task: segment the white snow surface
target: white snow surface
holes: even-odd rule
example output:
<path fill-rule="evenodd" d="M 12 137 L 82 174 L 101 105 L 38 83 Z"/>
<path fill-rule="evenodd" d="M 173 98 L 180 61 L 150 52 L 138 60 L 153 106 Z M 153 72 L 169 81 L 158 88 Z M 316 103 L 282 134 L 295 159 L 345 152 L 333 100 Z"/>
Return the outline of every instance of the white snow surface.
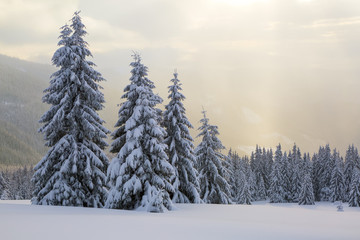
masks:
<path fill-rule="evenodd" d="M 222 205 L 200 204 L 176 204 L 176 210 L 163 213 L 153 213 L 138 211 L 115 210 L 73 207 L 41 206 L 30 205 L 30 201 L 8 201 L 2 200 L 0 204 L 0 227 L 1 239 L 12 240 L 72 239 L 83 239 L 87 240 L 98 239 L 182 239 L 217 239 L 265 239 L 269 240 L 274 239 L 322 239 L 331 240 L 360 239 L 360 208 L 349 208 L 344 203 L 344 212 L 338 212 L 335 205 L 331 203 L 317 203 L 313 206 L 300 206 L 296 204 L 271 204 L 267 202 L 256 202 L 252 205 Z"/>

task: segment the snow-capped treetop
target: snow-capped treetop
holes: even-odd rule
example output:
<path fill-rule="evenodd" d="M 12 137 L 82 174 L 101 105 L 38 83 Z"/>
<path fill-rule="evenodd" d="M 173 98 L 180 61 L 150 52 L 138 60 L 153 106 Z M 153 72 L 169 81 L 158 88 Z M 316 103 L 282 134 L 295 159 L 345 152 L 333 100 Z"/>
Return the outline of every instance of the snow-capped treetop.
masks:
<path fill-rule="evenodd" d="M 60 40 L 58 44 L 60 47 L 54 54 L 52 61 L 55 66 L 61 68 L 51 76 L 50 86 L 44 92 L 43 102 L 53 105 L 48 112 L 47 111 L 39 121 L 46 124 L 39 130 L 45 134 L 45 138 L 48 146 L 52 146 L 67 130 L 71 131 L 75 131 L 78 138 L 90 138 L 103 149 L 108 144 L 101 138 L 106 138 L 106 134 L 110 132 L 106 128 L 102 126 L 104 122 L 95 111 L 103 110 L 104 96 L 99 90 L 102 87 L 96 83 L 104 80 L 100 73 L 93 69 L 94 63 L 85 59 L 88 56 L 92 56 L 90 51 L 87 47 L 87 43 L 82 38 L 86 33 L 78 12 L 77 11 L 72 19 L 71 30 L 67 24 L 61 28 Z M 78 130 L 82 127 L 81 134 Z"/>
<path fill-rule="evenodd" d="M 189 128 L 193 128 L 192 124 L 190 123 L 185 114 L 185 108 L 182 102 L 186 97 L 180 92 L 182 90 L 181 85 L 182 85 L 177 77 L 179 75 L 176 73 L 174 73 L 174 78 L 172 79 L 173 85 L 169 86 L 169 93 L 170 93 L 168 97 L 170 100 L 169 104 L 165 106 L 164 117 L 164 125 L 168 132 L 168 137 L 165 142 L 179 140 L 177 141 L 181 141 L 182 147 L 188 150 L 193 149 L 193 139 L 190 134 Z M 170 147 L 171 143 L 169 142 L 168 144 Z"/>
<path fill-rule="evenodd" d="M 155 88 L 154 83 L 147 78 L 148 73 L 148 68 L 141 63 L 141 57 L 138 53 L 134 53 L 132 56 L 135 60 L 129 65 L 132 67 L 131 72 L 130 82 L 124 89 L 124 93 L 121 98 L 126 100 L 122 103 L 118 114 L 119 118 L 114 127 L 119 127 L 111 134 L 114 140 L 111 145 L 110 152 L 114 153 L 118 153 L 125 143 L 126 133 L 125 124 L 133 113 L 137 101 L 139 97 L 138 87 L 143 86 L 151 89 Z M 147 100 L 151 106 L 162 103 L 163 99 L 160 96 L 153 94 L 150 99 Z M 159 113 L 159 109 L 155 111 Z"/>
<path fill-rule="evenodd" d="M 174 78 L 170 81 L 173 82 L 173 85 L 169 86 L 169 94 L 168 98 L 171 99 L 169 105 L 173 105 L 176 101 L 177 104 L 182 106 L 183 108 L 183 103 L 182 105 L 181 101 L 185 100 L 185 96 L 180 92 L 182 90 L 180 81 L 178 78 L 178 73 L 177 72 L 173 73 Z M 171 104 L 172 102 L 173 104 Z"/>
<path fill-rule="evenodd" d="M 226 149 L 225 148 L 220 140 L 217 136 L 218 134 L 219 136 L 218 127 L 215 125 L 211 125 L 209 124 L 209 120 L 206 116 L 206 112 L 204 109 L 202 112 L 203 114 L 203 118 L 199 122 L 203 124 L 197 129 L 201 131 L 200 132 L 197 137 L 199 137 L 203 136 L 203 138 L 208 139 L 211 144 L 212 147 L 217 154 L 221 159 L 225 159 L 225 157 L 220 151 L 224 149 Z"/>
<path fill-rule="evenodd" d="M 283 154 L 281 148 L 281 144 L 279 143 L 275 152 L 274 162 L 276 161 L 281 162 L 282 156 Z"/>

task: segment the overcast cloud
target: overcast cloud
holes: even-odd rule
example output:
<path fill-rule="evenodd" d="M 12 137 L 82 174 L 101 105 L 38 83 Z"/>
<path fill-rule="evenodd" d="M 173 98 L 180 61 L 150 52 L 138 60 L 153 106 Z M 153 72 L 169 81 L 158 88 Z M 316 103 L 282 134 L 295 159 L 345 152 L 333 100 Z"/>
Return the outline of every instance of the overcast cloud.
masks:
<path fill-rule="evenodd" d="M 86 38 L 98 69 L 108 81 L 104 84 L 107 103 L 103 116 L 111 126 L 115 123 L 122 90 L 128 82 L 132 49 L 142 53 L 144 63 L 150 68 L 149 77 L 157 86 L 156 91 L 167 101 L 167 87 L 173 71 L 177 67 L 187 99 L 185 103 L 190 119 L 197 128 L 202 106 L 207 110 L 211 123 L 218 125 L 225 146 L 245 152 L 256 144 L 268 147 L 282 143 L 287 150 L 295 140 L 303 151 L 316 151 L 319 144 L 329 143 L 343 152 L 347 145 L 353 143 L 360 147 L 360 66 L 360 2 L 356 0 L 197 0 L 174 1 L 164 0 L 120 1 L 116 0 L 94 1 L 0 0 L 0 53 L 33 61 L 50 64 L 51 57 L 57 47 L 59 28 L 71 18 L 74 11 L 80 10 L 89 34 Z"/>

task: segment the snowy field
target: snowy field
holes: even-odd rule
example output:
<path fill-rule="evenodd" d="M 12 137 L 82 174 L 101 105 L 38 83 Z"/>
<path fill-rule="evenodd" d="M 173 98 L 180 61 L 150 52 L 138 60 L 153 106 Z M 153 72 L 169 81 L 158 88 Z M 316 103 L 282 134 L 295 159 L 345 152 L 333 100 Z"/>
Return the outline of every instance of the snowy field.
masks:
<path fill-rule="evenodd" d="M 161 214 L 135 211 L 63 207 L 33 206 L 27 201 L 0 201 L 0 235 L 2 240 L 13 240 L 72 239 L 98 240 L 103 239 L 169 239 L 173 240 L 178 239 L 212 239 L 216 240 L 229 239 L 310 239 L 334 239 L 338 240 L 353 239 L 360 239 L 360 208 L 349 208 L 344 205 L 344 212 L 337 212 L 336 206 L 331 203 L 318 203 L 314 206 L 299 206 L 295 204 L 271 204 L 263 202 L 258 202 L 251 206 L 241 205 L 190 205 L 184 204 L 176 205 L 177 210 Z"/>

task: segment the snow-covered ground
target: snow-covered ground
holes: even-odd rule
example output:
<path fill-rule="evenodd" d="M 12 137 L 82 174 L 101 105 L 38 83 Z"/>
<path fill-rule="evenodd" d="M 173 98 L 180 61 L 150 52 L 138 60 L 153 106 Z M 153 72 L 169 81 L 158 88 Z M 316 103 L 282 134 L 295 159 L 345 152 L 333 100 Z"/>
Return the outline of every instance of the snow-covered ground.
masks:
<path fill-rule="evenodd" d="M 71 240 L 76 239 L 80 240 L 103 239 L 168 239 L 174 240 L 179 239 L 214 239 L 218 240 L 237 239 L 287 239 L 322 239 L 331 240 L 360 239 L 360 208 L 350 208 L 344 205 L 344 212 L 338 212 L 335 205 L 331 203 L 318 203 L 314 206 L 299 206 L 295 204 L 271 204 L 264 202 L 258 202 L 251 206 L 241 205 L 194 205 L 182 204 L 176 205 L 177 210 L 164 213 L 153 213 L 134 211 L 64 207 L 38 206 L 33 206 L 27 201 L 0 201 L 0 239 L 7 240 L 22 239 L 20 240 L 65 239 Z"/>

